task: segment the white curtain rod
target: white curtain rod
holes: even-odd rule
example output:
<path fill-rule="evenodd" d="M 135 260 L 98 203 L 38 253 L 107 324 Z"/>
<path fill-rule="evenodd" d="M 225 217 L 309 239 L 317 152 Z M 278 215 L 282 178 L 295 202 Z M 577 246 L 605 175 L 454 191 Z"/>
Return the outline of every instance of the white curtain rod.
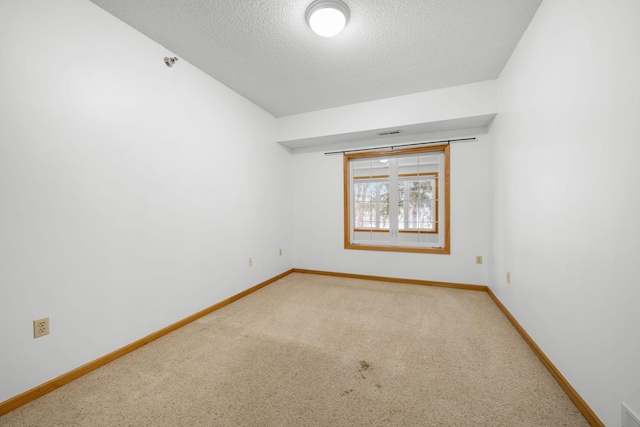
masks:
<path fill-rule="evenodd" d="M 351 150 L 336 151 L 330 152 L 326 152 L 323 154 L 327 155 L 344 154 L 348 153 L 368 151 L 387 150 L 391 151 L 397 148 L 401 148 L 413 146 L 418 146 L 436 144 L 446 144 L 460 142 L 465 142 L 474 141 L 476 140 L 475 136 L 470 138 L 465 138 L 433 141 L 417 143 L 388 146 Z"/>

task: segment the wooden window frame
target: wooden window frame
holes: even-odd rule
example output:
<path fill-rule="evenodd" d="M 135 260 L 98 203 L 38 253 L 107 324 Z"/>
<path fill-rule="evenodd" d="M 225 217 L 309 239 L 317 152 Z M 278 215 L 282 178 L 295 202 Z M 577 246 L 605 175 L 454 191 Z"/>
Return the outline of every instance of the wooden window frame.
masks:
<path fill-rule="evenodd" d="M 450 149 L 448 145 L 429 146 L 413 148 L 398 149 L 391 151 L 373 151 L 349 153 L 345 153 L 343 158 L 344 206 L 344 249 L 383 251 L 440 254 L 450 254 Z M 444 152 L 444 176 L 436 181 L 436 195 L 440 190 L 440 180 L 443 180 L 444 200 L 444 215 L 445 219 L 443 230 L 443 247 L 418 247 L 412 246 L 369 244 L 357 244 L 351 243 L 350 211 L 351 199 L 351 183 L 349 171 L 350 161 L 354 159 L 373 158 L 420 154 L 431 152 Z M 373 230 L 367 229 L 366 232 L 389 232 L 389 230 Z M 398 230 L 398 232 L 411 233 L 416 233 L 419 231 L 409 230 Z M 440 228 L 436 225 L 436 230 L 423 233 L 440 233 Z M 439 209 L 436 207 L 436 224 L 438 224 Z M 378 176 L 380 178 L 389 176 Z"/>

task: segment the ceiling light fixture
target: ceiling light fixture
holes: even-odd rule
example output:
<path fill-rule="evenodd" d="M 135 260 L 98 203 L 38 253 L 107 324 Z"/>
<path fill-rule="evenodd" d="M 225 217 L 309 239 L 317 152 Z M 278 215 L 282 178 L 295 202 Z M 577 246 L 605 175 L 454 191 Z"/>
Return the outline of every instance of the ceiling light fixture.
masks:
<path fill-rule="evenodd" d="M 341 32 L 349 20 L 350 12 L 346 4 L 339 0 L 316 0 L 309 5 L 306 11 L 305 17 L 308 24 L 315 33 L 323 37 L 332 37 Z"/>

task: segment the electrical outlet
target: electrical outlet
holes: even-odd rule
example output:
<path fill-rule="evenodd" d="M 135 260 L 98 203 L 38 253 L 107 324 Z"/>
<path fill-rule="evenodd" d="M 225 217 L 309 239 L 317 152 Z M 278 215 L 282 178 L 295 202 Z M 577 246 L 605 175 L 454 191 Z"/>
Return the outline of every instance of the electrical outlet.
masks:
<path fill-rule="evenodd" d="M 248 261 L 248 266 L 252 266 L 253 262 L 252 258 L 249 258 Z"/>
<path fill-rule="evenodd" d="M 283 251 L 281 250 L 283 249 L 279 249 L 279 256 L 282 256 Z"/>
<path fill-rule="evenodd" d="M 476 256 L 476 264 L 482 264 L 483 260 L 482 262 L 482 256 Z"/>
<path fill-rule="evenodd" d="M 510 284 L 510 272 L 507 272 L 506 274 L 506 278 L 507 284 Z"/>
<path fill-rule="evenodd" d="M 48 335 L 50 331 L 49 328 L 49 319 L 48 317 L 36 320 L 33 321 L 34 331 L 34 338 L 37 338 L 46 335 Z"/>

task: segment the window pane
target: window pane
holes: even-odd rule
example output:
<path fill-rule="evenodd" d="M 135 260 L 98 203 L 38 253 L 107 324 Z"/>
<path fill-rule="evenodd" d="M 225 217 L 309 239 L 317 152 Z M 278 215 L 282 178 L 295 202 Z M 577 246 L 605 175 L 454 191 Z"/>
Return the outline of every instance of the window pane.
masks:
<path fill-rule="evenodd" d="M 435 181 L 435 178 L 417 179 L 409 179 L 405 178 L 398 182 L 398 229 L 403 230 L 434 231 L 436 227 Z"/>
<path fill-rule="evenodd" d="M 389 229 L 389 181 L 361 180 L 356 180 L 354 183 L 354 194 L 355 228 L 364 229 Z"/>
<path fill-rule="evenodd" d="M 409 218 L 409 228 L 427 231 L 431 231 L 435 230 L 435 210 L 431 201 L 427 203 L 420 203 L 411 206 Z"/>
<path fill-rule="evenodd" d="M 353 178 L 358 179 L 369 178 L 373 179 L 388 178 L 389 174 L 389 164 L 388 160 L 379 160 L 359 160 L 353 162 Z"/>

